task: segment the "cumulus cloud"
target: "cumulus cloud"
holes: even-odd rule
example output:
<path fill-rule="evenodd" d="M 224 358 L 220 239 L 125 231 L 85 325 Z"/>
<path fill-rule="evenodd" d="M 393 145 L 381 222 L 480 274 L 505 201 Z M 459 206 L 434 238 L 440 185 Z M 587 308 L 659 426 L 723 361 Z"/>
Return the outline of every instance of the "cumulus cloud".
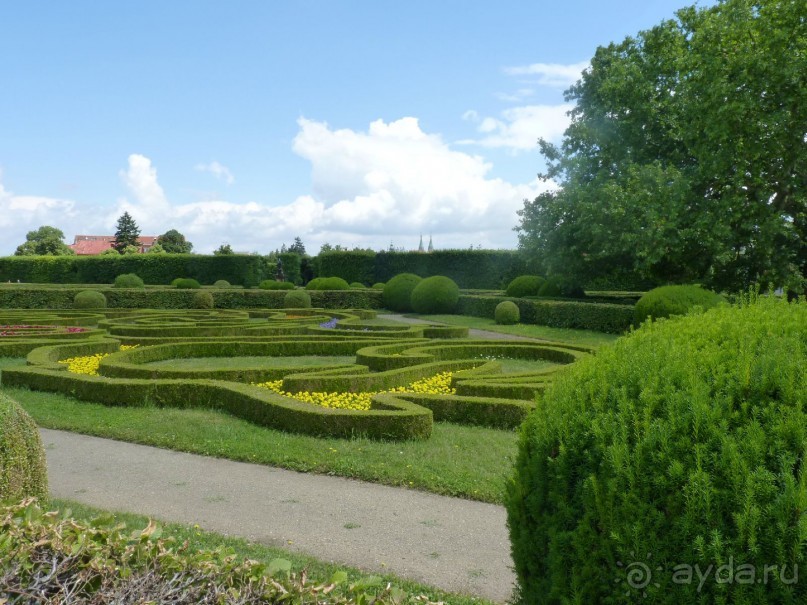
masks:
<path fill-rule="evenodd" d="M 481 117 L 476 112 L 470 111 L 463 114 L 466 119 L 476 123 L 476 131 L 484 136 L 459 141 L 460 144 L 470 144 L 493 148 L 504 148 L 517 152 L 536 148 L 538 139 L 541 138 L 552 141 L 559 140 L 571 121 L 567 114 L 574 106 L 565 103 L 556 105 L 531 105 L 506 109 L 497 117 Z"/>
<path fill-rule="evenodd" d="M 195 170 L 203 172 L 207 172 L 211 174 L 219 180 L 224 182 L 229 185 L 231 185 L 236 181 L 230 169 L 215 160 L 207 164 L 200 163 L 195 166 Z"/>
<path fill-rule="evenodd" d="M 589 65 L 589 61 L 578 62 L 580 63 L 568 64 L 542 63 L 535 63 L 523 66 L 506 67 L 504 70 L 506 74 L 513 76 L 528 76 L 527 81 L 543 86 L 555 88 L 567 88 L 580 79 L 582 73 Z"/>

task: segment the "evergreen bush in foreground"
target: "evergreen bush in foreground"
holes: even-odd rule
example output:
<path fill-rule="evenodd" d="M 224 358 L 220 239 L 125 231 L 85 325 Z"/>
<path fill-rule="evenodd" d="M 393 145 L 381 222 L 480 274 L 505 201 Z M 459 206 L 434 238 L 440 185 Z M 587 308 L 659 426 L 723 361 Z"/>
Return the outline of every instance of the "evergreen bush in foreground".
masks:
<path fill-rule="evenodd" d="M 77 293 L 74 297 L 73 306 L 77 309 L 99 309 L 106 308 L 107 304 L 107 300 L 104 294 L 101 292 L 93 290 L 85 290 Z"/>
<path fill-rule="evenodd" d="M 411 307 L 415 312 L 423 314 L 449 314 L 455 312 L 459 298 L 459 289 L 456 283 L 448 277 L 442 276 L 432 276 L 419 282 L 412 291 L 410 301 Z"/>
<path fill-rule="evenodd" d="M 0 393 L 0 502 L 16 502 L 27 497 L 48 498 L 48 489 L 44 450 L 36 425 L 31 418 L 15 401 Z"/>
<path fill-rule="evenodd" d="M 726 301 L 723 297 L 709 290 L 704 289 L 698 286 L 684 285 L 682 286 L 664 286 L 653 289 L 643 295 L 636 304 L 635 313 L 635 321 L 637 325 L 649 318 L 656 319 L 685 314 L 696 306 L 707 309 Z"/>
<path fill-rule="evenodd" d="M 807 304 L 764 298 L 733 307 L 723 304 L 703 314 L 644 324 L 639 330 L 560 373 L 523 425 L 515 474 L 508 487 L 507 507 L 513 554 L 522 603 L 635 603 L 643 599 L 656 604 L 702 603 L 755 604 L 801 603 L 807 601 L 807 582 L 793 580 L 807 568 L 807 464 Z"/>

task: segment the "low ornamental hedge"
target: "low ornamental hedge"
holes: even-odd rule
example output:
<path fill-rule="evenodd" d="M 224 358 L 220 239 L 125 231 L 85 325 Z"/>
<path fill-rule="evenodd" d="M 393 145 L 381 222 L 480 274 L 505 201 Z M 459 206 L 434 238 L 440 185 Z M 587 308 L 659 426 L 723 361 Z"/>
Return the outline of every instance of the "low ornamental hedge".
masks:
<path fill-rule="evenodd" d="M 0 393 L 0 502 L 16 502 L 28 497 L 43 499 L 48 497 L 48 485 L 44 449 L 36 425 L 29 415 L 12 399 Z"/>

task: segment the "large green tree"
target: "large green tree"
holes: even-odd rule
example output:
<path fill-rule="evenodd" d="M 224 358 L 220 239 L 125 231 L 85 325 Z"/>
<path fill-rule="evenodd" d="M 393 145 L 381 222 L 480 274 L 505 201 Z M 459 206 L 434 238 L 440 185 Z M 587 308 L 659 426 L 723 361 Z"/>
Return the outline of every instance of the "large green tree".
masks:
<path fill-rule="evenodd" d="M 63 242 L 64 234 L 60 229 L 50 226 L 42 226 L 37 229 L 27 233 L 25 242 L 17 247 L 14 254 L 17 256 L 29 256 L 40 255 L 57 256 L 74 254 L 74 251 Z"/>
<path fill-rule="evenodd" d="M 140 235 L 140 229 L 135 221 L 127 211 L 118 218 L 115 235 L 115 239 L 111 246 L 121 254 L 131 252 L 131 247 L 139 248 L 138 240 Z"/>
<path fill-rule="evenodd" d="M 165 253 L 191 253 L 193 246 L 192 242 L 187 241 L 184 235 L 175 229 L 171 229 L 157 238 L 157 243 L 161 245 Z"/>
<path fill-rule="evenodd" d="M 521 249 L 541 261 L 548 272 L 571 274 L 586 283 L 598 278 L 656 283 L 700 280 L 716 288 L 741 289 L 752 283 L 797 285 L 807 272 L 807 25 L 803 0 L 722 0 L 710 9 L 684 8 L 673 18 L 620 43 L 598 48 L 589 68 L 565 96 L 576 104 L 560 147 L 541 141 L 541 150 L 549 167 L 543 176 L 558 183 L 560 188 L 525 203 L 518 228 Z"/>

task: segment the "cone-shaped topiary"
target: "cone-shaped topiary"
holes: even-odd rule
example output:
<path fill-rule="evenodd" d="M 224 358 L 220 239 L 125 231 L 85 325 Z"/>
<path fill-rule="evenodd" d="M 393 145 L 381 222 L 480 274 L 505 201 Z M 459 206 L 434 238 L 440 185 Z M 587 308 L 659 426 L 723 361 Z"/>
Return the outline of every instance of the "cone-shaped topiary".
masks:
<path fill-rule="evenodd" d="M 403 312 L 412 311 L 411 302 L 411 293 L 417 285 L 423 279 L 417 275 L 410 273 L 404 273 L 395 276 L 387 282 L 383 289 L 382 298 L 383 303 L 386 308 L 394 311 Z"/>
<path fill-rule="evenodd" d="M 102 292 L 95 290 L 85 290 L 75 294 L 73 306 L 77 309 L 102 309 L 107 307 L 107 300 L 105 296 Z"/>
<path fill-rule="evenodd" d="M 24 498 L 33 496 L 42 500 L 48 497 L 47 475 L 44 451 L 37 427 L 29 415 L 13 400 L 0 393 L 0 501 L 17 502 Z"/>
<path fill-rule="evenodd" d="M 520 320 L 520 311 L 518 306 L 512 301 L 503 301 L 497 305 L 494 311 L 494 319 L 497 324 L 506 325 L 510 325 L 517 324 Z"/>
<path fill-rule="evenodd" d="M 546 281 L 543 277 L 528 275 L 524 275 L 514 278 L 507 287 L 505 292 L 507 296 L 518 298 L 528 296 L 537 296 L 541 287 Z"/>
<path fill-rule="evenodd" d="M 649 318 L 655 319 L 685 314 L 697 306 L 707 309 L 726 301 L 723 297 L 709 290 L 704 289 L 698 286 L 688 285 L 681 286 L 662 286 L 649 291 L 640 298 L 635 307 L 635 321 L 637 325 Z"/>
<path fill-rule="evenodd" d="M 412 308 L 415 312 L 423 314 L 449 314 L 455 312 L 459 298 L 459 288 L 453 280 L 444 276 L 433 276 L 424 279 L 416 285 L 412 292 L 410 300 Z"/>
<path fill-rule="evenodd" d="M 807 489 L 807 302 L 790 303 L 770 297 L 733 307 L 723 304 L 702 314 L 643 324 L 638 330 L 559 373 L 522 427 L 515 474 L 508 487 L 506 501 L 513 554 L 522 603 L 632 603 L 642 601 L 663 605 L 687 603 L 741 603 L 749 605 L 807 602 L 807 582 L 793 581 L 807 565 L 804 523 Z"/>
<path fill-rule="evenodd" d="M 144 282 L 137 274 L 132 273 L 118 275 L 115 279 L 113 286 L 115 288 L 144 288 Z"/>
<path fill-rule="evenodd" d="M 284 298 L 284 308 L 311 308 L 311 299 L 309 294 L 303 290 L 292 290 L 287 293 Z"/>

